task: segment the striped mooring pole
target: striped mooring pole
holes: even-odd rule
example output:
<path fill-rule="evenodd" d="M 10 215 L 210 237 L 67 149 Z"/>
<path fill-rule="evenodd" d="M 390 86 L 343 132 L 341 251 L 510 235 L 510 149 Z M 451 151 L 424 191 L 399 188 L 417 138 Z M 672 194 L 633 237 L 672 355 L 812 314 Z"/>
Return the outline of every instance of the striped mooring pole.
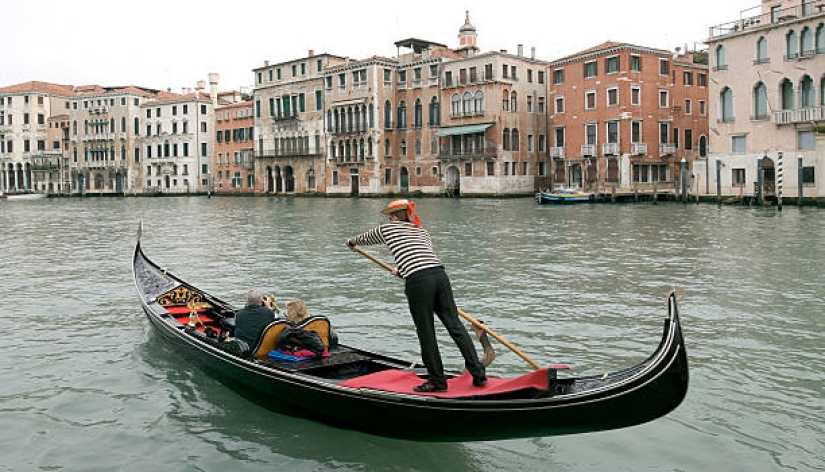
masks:
<path fill-rule="evenodd" d="M 779 151 L 777 159 L 777 192 L 778 197 L 777 199 L 778 211 L 782 211 L 783 185 L 783 152 Z"/>

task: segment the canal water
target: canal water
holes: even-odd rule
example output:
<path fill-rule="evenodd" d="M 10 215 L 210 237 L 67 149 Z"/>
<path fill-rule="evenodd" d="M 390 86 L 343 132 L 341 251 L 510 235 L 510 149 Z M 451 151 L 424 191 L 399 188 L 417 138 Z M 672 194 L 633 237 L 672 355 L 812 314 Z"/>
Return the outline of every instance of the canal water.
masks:
<path fill-rule="evenodd" d="M 280 299 L 303 298 L 313 313 L 329 315 L 342 341 L 413 361 L 419 355 L 401 284 L 372 262 L 346 249 L 346 239 L 385 220 L 378 213 L 386 199 L 176 197 L 53 199 L 31 202 L 0 202 L 0 308 L 6 329 L 0 355 L 0 471 L 225 470 L 361 471 L 638 470 L 707 471 L 825 470 L 824 308 L 825 222 L 821 210 L 807 207 L 722 207 L 673 203 L 564 206 L 538 206 L 529 199 L 422 199 L 418 211 L 451 275 L 458 304 L 540 364 L 566 363 L 572 376 L 600 374 L 638 363 L 657 347 L 666 310 L 664 299 L 672 288 L 679 294 L 690 367 L 690 388 L 684 403 L 668 416 L 637 427 L 590 434 L 475 443 L 419 443 L 376 437 L 275 414 L 248 402 L 174 356 L 145 320 L 132 285 L 130 262 L 139 220 L 144 222 L 144 247 L 148 256 L 197 286 L 242 305 L 246 290 L 255 286 Z M 490 375 L 515 376 L 532 370 L 524 360 L 500 345 Z M 442 329 L 439 335 L 446 366 L 460 369 L 461 357 Z M 385 247 L 368 247 L 375 256 L 391 261 Z"/>

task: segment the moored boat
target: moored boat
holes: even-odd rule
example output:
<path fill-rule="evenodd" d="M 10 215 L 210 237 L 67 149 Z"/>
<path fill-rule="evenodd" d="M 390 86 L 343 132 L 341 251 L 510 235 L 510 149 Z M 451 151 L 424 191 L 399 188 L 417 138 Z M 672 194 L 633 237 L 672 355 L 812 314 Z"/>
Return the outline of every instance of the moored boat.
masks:
<path fill-rule="evenodd" d="M 589 192 L 585 192 L 573 189 L 560 189 L 553 191 L 545 191 L 536 193 L 536 201 L 540 204 L 576 203 L 592 202 L 594 199 L 594 194 Z"/>
<path fill-rule="evenodd" d="M 42 193 L 31 192 L 9 193 L 0 192 L 0 199 L 15 201 L 22 200 L 36 200 L 46 198 L 48 194 Z"/>
<path fill-rule="evenodd" d="M 280 320 L 270 324 L 248 354 L 239 353 L 221 338 L 233 329 L 236 307 L 199 289 L 159 267 L 144 255 L 139 234 L 133 256 L 133 277 L 143 310 L 153 329 L 172 346 L 171 353 L 200 368 L 235 392 L 276 412 L 303 417 L 335 426 L 385 436 L 424 441 L 457 441 L 488 440 L 581 433 L 633 426 L 659 418 L 676 408 L 685 397 L 688 384 L 688 367 L 675 294 L 669 294 L 662 338 L 653 354 L 636 366 L 603 375 L 565 378 L 558 375 L 565 366 L 548 366 L 518 377 L 504 378 L 489 375 L 489 383 L 484 388 L 473 387 L 470 374 L 449 373 L 448 392 L 422 394 L 411 389 L 421 382 L 418 371 L 409 370 L 410 362 L 334 341 L 329 318 L 315 315 L 298 326 L 319 333 L 330 356 L 295 362 L 269 356 L 277 347 L 277 336 L 288 324 Z"/>

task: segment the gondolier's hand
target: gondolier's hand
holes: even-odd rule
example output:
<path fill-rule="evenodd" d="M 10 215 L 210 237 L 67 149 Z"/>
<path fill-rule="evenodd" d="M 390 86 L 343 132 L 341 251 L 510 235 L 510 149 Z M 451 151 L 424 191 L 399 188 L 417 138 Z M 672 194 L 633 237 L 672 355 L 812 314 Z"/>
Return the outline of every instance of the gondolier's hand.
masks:
<path fill-rule="evenodd" d="M 355 247 L 356 247 L 355 243 L 350 239 L 348 239 L 346 243 L 347 246 L 350 250 L 355 251 Z"/>
<path fill-rule="evenodd" d="M 400 275 L 398 273 L 398 269 L 397 267 L 393 267 L 390 272 L 391 275 L 394 276 L 400 277 Z"/>

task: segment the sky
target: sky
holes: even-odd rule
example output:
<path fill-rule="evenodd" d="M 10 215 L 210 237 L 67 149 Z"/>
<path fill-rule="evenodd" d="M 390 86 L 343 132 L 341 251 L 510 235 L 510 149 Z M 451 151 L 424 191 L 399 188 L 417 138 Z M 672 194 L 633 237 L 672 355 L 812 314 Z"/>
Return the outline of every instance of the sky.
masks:
<path fill-rule="evenodd" d="M 219 91 L 236 90 L 254 85 L 254 68 L 307 57 L 309 50 L 360 60 L 374 55 L 396 57 L 395 41 L 416 38 L 441 43 L 453 48 L 458 46 L 458 29 L 463 25 L 467 9 L 478 34 L 478 45 L 482 52 L 504 50 L 514 54 L 521 43 L 526 56 L 535 47 L 537 59 L 551 61 L 611 40 L 672 51 L 677 47 L 703 49 L 709 27 L 737 20 L 743 15 L 758 13 L 759 0 L 693 0 L 687 3 L 662 0 L 593 0 L 587 1 L 525 0 L 457 2 L 430 0 L 404 1 L 271 1 L 233 0 L 226 3 L 185 0 L 144 0 L 140 2 L 40 0 L 5 0 L 0 11 L 4 31 L 0 41 L 0 88 L 33 80 L 69 85 L 138 86 L 179 92 L 184 88 L 194 88 L 199 80 L 207 81 L 209 72 L 219 73 Z"/>

